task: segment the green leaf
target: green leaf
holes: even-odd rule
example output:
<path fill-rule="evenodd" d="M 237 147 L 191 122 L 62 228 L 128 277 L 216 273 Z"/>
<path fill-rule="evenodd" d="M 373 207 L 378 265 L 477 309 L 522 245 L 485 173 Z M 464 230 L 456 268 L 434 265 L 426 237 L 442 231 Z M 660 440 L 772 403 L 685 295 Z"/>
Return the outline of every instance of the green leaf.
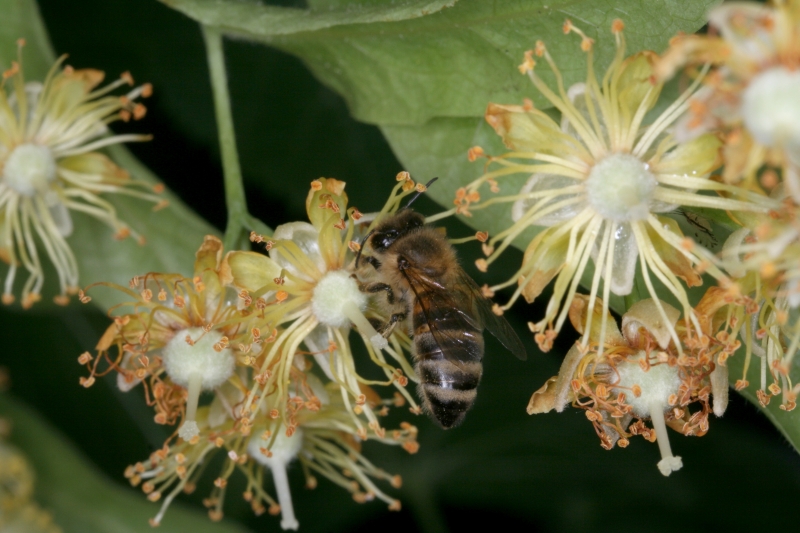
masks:
<path fill-rule="evenodd" d="M 326 2 L 315 2 L 309 10 L 288 10 L 228 0 L 161 0 L 204 24 L 219 26 L 230 35 L 264 42 L 301 57 L 316 76 L 343 96 L 357 120 L 379 124 L 422 124 L 435 117 L 480 117 L 489 101 L 515 103 L 532 96 L 538 106 L 548 106 L 543 98 L 532 94 L 529 81 L 516 70 L 525 50 L 532 49 L 537 39 L 545 40 L 569 84 L 585 77 L 585 62 L 576 37 L 562 38 L 561 25 L 569 17 L 594 39 L 601 65 L 610 59 L 615 45 L 609 27 L 614 18 L 624 18 L 630 49 L 664 49 L 669 38 L 680 30 L 691 32 L 703 26 L 705 11 L 714 1 L 666 0 L 655 2 L 624 0 L 618 2 L 526 0 L 487 2 L 483 0 L 462 0 L 453 6 L 413 18 L 389 17 L 398 7 L 383 7 L 386 17 L 364 17 L 364 11 L 372 8 L 371 4 L 356 3 L 341 10 L 342 1 L 334 3 L 338 25 L 330 24 L 331 13 Z"/>
<path fill-rule="evenodd" d="M 159 504 L 150 503 L 140 491 L 120 487 L 103 476 L 65 438 L 46 423 L 33 411 L 6 395 L 0 395 L 0 416 L 10 421 L 12 426 L 10 442 L 23 451 L 35 471 L 35 500 L 53 515 L 55 522 L 66 532 L 119 533 L 152 532 L 148 520 L 157 513 Z M 190 510 L 179 503 L 173 503 L 163 523 L 169 532 L 186 532 L 203 531 L 218 533 L 245 533 L 245 529 L 230 522 L 212 523 L 203 512 Z"/>
<path fill-rule="evenodd" d="M 178 197 L 167 191 L 162 194 L 169 206 L 157 212 L 152 211 L 153 204 L 139 199 L 111 195 L 105 197 L 116 208 L 119 218 L 145 237 L 147 243 L 139 246 L 134 239 L 120 241 L 114 240 L 112 230 L 89 216 L 73 212 L 74 230 L 68 241 L 77 259 L 80 273 L 80 283 L 84 286 L 97 281 L 109 281 L 124 285 L 133 277 L 151 272 L 178 272 L 190 275 L 193 269 L 194 253 L 201 244 L 204 235 L 218 233 L 215 229 L 191 211 Z M 41 81 L 51 66 L 55 57 L 36 4 L 34 0 L 0 0 L 0 64 L 4 69 L 17 59 L 16 39 L 25 37 L 26 45 L 23 49 L 23 65 L 26 81 Z M 119 165 L 129 171 L 133 179 L 141 180 L 154 185 L 160 181 L 122 146 L 111 146 L 106 153 Z M 47 274 L 42 305 L 48 305 L 51 296 L 57 294 L 55 273 L 51 267 Z M 99 291 L 92 296 L 95 303 L 106 308 L 119 301 L 119 296 L 109 291 Z M 44 259 L 45 268 L 49 268 L 49 260 Z"/>

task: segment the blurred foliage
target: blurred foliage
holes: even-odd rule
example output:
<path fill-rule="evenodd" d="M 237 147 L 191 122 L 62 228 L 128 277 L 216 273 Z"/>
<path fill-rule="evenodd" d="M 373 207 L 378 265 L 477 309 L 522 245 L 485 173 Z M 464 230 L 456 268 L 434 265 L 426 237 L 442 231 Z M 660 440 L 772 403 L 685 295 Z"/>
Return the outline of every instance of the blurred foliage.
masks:
<path fill-rule="evenodd" d="M 545 531 L 615 531 L 622 527 L 651 531 L 776 528 L 792 524 L 794 496 L 800 488 L 800 458 L 756 409 L 736 395 L 724 419 L 712 419 L 709 435 L 697 439 L 671 434 L 673 451 L 684 458 L 685 469 L 665 479 L 657 471 L 658 447 L 635 438 L 627 450 L 604 451 L 581 411 L 528 417 L 524 410 L 529 395 L 558 370 L 560 356 L 571 343 L 568 330 L 550 355 L 537 352 L 525 334 L 530 359 L 524 364 L 503 353 L 493 339 L 488 340 L 485 374 L 476 405 L 462 427 L 445 433 L 420 416 L 420 452 L 414 456 L 365 444 L 365 453 L 381 468 L 403 474 L 404 486 L 396 493 L 405 506 L 399 514 L 389 514 L 380 503 L 355 504 L 345 492 L 324 481 L 314 492 L 303 489 L 300 472 L 290 472 L 301 531 L 460 530 L 479 521 Z M 559 31 L 564 16 L 577 14 L 608 57 L 609 2 L 571 2 L 541 18 L 540 32 L 522 22 L 525 2 L 449 2 L 397 2 L 389 10 L 398 18 L 380 25 L 432 24 L 429 30 L 403 42 L 420 53 L 449 49 L 439 18 L 466 16 L 469 9 L 508 8 L 502 21 L 514 28 L 516 48 L 496 44 L 495 65 L 480 65 L 473 56 L 470 84 L 460 101 L 432 98 L 423 117 L 394 110 L 399 120 L 372 127 L 349 118 L 348 103 L 359 118 L 371 120 L 372 107 L 326 77 L 326 83 L 345 93 L 345 100 L 316 80 L 299 60 L 278 50 L 235 39 L 225 42 L 234 117 L 251 212 L 272 226 L 303 217 L 308 182 L 322 175 L 346 180 L 351 202 L 365 212 L 381 205 L 401 167 L 421 176 L 440 175 L 445 183 L 430 195 L 447 204 L 456 180 L 472 179 L 482 168 L 466 163 L 465 148 L 477 142 L 491 149 L 494 135 L 479 118 L 488 98 L 516 101 L 532 93 L 514 68 L 524 48 Z M 13 442 L 27 451 L 46 493 L 36 496 L 61 519 L 55 502 L 85 480 L 89 490 L 75 510 L 105 516 L 102 497 L 139 500 L 131 505 L 143 518 L 130 518 L 129 530 L 148 529 L 145 518 L 156 514 L 158 505 L 122 488 L 124 466 L 147 457 L 165 438 L 164 428 L 155 425 L 138 389 L 122 395 L 111 378 L 86 391 L 77 386 L 82 370 L 75 360 L 82 351 L 91 350 L 109 321 L 98 311 L 75 304 L 65 309 L 40 308 L 24 315 L 11 308 L 0 309 L 4 346 L 0 363 L 9 369 L 13 394 L 51 422 L 59 432 L 42 429 L 29 411 L 3 398 L 0 415 L 14 417 Z M 204 219 L 221 229 L 225 218 L 214 115 L 201 32 L 195 22 L 153 0 L 39 0 L 40 8 L 56 53 L 69 53 L 72 66 L 102 68 L 112 77 L 126 70 L 156 86 L 146 119 L 118 130 L 155 133 L 155 140 L 129 149 Z M 177 212 L 148 214 L 148 246 L 127 248 L 86 224 L 70 243 L 80 240 L 84 274 L 127 278 L 156 268 L 187 271 L 206 223 L 178 206 Z M 657 9 L 664 8 L 689 31 L 697 28 L 706 5 L 694 2 L 630 2 L 615 5 L 620 16 L 641 15 L 639 22 L 628 20 L 628 36 L 639 46 L 661 47 L 678 26 L 658 26 Z M 231 483 L 225 516 L 257 531 L 280 528 L 274 516 L 254 517 L 239 495 L 244 488 Z M 5 41 L 12 22 L 36 15 L 28 1 L 0 0 Z M 309 38 L 314 31 L 333 38 L 346 30 L 335 10 L 348 3 L 339 0 L 325 16 L 329 27 L 305 30 L 303 47 L 326 42 Z M 159 529 L 164 531 L 211 530 L 211 524 L 198 523 L 175 507 Z M 521 306 L 508 316 L 519 332 L 540 310 Z M 511 80 L 499 95 L 478 94 L 500 71 Z M 70 441 L 113 482 L 98 477 L 72 457 Z M 195 495 L 183 499 L 199 508 L 215 473 L 213 463 Z M 496 280 L 509 275 L 520 254 L 513 255 L 489 275 Z M 26 50 L 47 51 L 47 39 L 34 31 Z M 398 71 L 395 96 L 413 84 L 408 71 Z M 578 45 L 570 41 L 553 52 L 561 65 Z M 292 44 L 288 30 L 271 44 L 299 54 Z M 380 2 L 364 0 L 362 16 L 373 16 Z M 316 75 L 324 76 L 324 64 L 304 58 Z M 575 80 L 583 75 L 583 57 L 569 72 Z M 453 221 L 450 234 L 465 235 L 472 231 Z M 438 208 L 423 198 L 417 209 L 429 214 Z M 426 5 L 442 10 L 429 18 L 418 16 Z M 393 41 L 385 34 L 378 39 L 401 49 L 400 31 Z M 47 64 L 31 59 L 31 67 L 42 73 Z M 148 173 L 128 158 L 129 171 Z M 108 251 L 115 262 L 95 263 Z M 476 247 L 462 250 L 467 265 Z M 71 529 L 65 531 L 107 531 L 86 526 Z M 446 95 L 453 85 L 438 84 L 437 90 Z M 14 48 L 0 48 L 3 62 Z"/>
<path fill-rule="evenodd" d="M 0 395 L 0 416 L 10 423 L 12 432 L 10 441 L 23 451 L 36 470 L 36 499 L 46 509 L 52 513 L 55 522 L 66 532 L 128 533 L 151 531 L 148 520 L 153 514 L 153 506 L 134 491 L 123 488 L 103 475 L 62 436 L 45 422 L 33 411 L 5 395 Z M 243 533 L 245 529 L 233 523 L 214 524 L 200 513 L 176 506 L 173 511 L 170 531 L 187 533 L 199 530 L 215 533 Z"/>

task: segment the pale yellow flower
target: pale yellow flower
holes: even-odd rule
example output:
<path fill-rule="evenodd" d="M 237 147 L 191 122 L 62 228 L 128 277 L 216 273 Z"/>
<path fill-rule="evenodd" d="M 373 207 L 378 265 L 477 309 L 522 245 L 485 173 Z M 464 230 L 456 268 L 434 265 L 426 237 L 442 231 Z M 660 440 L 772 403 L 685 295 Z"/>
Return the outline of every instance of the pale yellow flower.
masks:
<path fill-rule="evenodd" d="M 627 448 L 630 436 L 639 435 L 652 442 L 657 440 L 662 457 L 658 465 L 660 472 L 666 476 L 682 467 L 681 458 L 672 455 L 667 433 L 667 426 L 686 435 L 703 436 L 708 430 L 709 413 L 722 416 L 728 403 L 728 381 L 727 360 L 741 344 L 727 334 L 719 334 L 728 327 L 716 312 L 728 302 L 723 291 L 713 287 L 695 311 L 703 333 L 700 337 L 678 323 L 680 312 L 666 303 L 647 300 L 638 301 L 622 317 L 620 330 L 598 300 L 591 309 L 588 296 L 579 295 L 571 302 L 570 319 L 577 332 L 582 333 L 592 325 L 586 345 L 576 342 L 563 361 L 559 374 L 534 393 L 528 406 L 528 414 L 538 414 L 554 410 L 561 413 L 569 404 L 585 410 L 605 449 L 611 449 L 615 444 Z M 681 351 L 672 340 L 674 330 L 678 332 Z M 604 326 L 607 331 L 602 339 L 599 333 Z M 652 428 L 644 424 L 649 418 Z"/>
<path fill-rule="evenodd" d="M 543 228 L 526 248 L 522 267 L 508 282 L 489 288 L 493 291 L 515 284 L 519 286 L 504 309 L 509 308 L 520 295 L 531 303 L 554 278 L 554 293 L 541 320 L 530 325 L 541 348 L 549 349 L 566 319 L 570 305 L 582 280 L 590 287 L 590 309 L 598 299 L 607 305 L 611 295 L 625 296 L 631 293 L 637 272 L 666 322 L 667 316 L 657 300 L 657 291 L 668 290 L 682 306 L 684 319 L 699 327 L 685 288 L 702 284 L 702 271 L 724 279 L 711 254 L 683 235 L 676 221 L 665 215 L 679 208 L 706 208 L 765 212 L 772 203 L 766 198 L 711 180 L 711 174 L 719 165 L 719 140 L 710 133 L 680 143 L 672 133 L 672 126 L 686 112 L 697 81 L 657 116 L 651 117 L 663 85 L 653 81 L 654 52 L 643 51 L 626 58 L 622 23 L 616 20 L 612 26 L 617 45 L 616 55 L 600 80 L 594 72 L 593 42 L 567 20 L 564 33 L 578 33 L 587 56 L 587 80 L 566 89 L 556 65 L 541 40 L 520 67 L 543 96 L 562 114 L 560 124 L 528 102 L 522 106 L 489 104 L 485 117 L 512 151 L 501 156 L 486 156 L 480 148 L 470 150 L 470 158 L 485 156 L 494 168 L 459 192 L 457 211 L 465 212 L 502 202 L 513 203 L 510 227 L 492 236 L 484 249 L 489 257 L 478 261 L 479 268 L 486 268 L 531 225 Z M 488 184 L 494 194 L 500 191 L 504 176 L 521 173 L 531 176 L 520 192 L 507 196 L 491 196 L 480 203 L 482 185 Z M 558 88 L 555 92 L 536 74 L 537 58 L 544 58 L 555 75 Z M 592 333 L 591 324 L 587 324 L 583 341 L 584 346 Z M 680 348 L 675 331 L 670 328 L 673 339 Z M 606 330 L 601 320 L 601 339 Z"/>
<path fill-rule="evenodd" d="M 226 256 L 224 265 L 230 282 L 241 290 L 240 296 L 244 307 L 254 306 L 263 322 L 283 331 L 278 341 L 267 349 L 259 370 L 281 375 L 275 384 L 280 390 L 286 386 L 294 355 L 302 345 L 311 353 L 327 377 L 339 384 L 343 402 L 352 413 L 365 412 L 370 432 L 381 432 L 380 424 L 361 389 L 365 385 L 394 385 L 416 413 L 420 410 L 407 390 L 408 376 L 416 377 L 405 355 L 411 349 L 411 340 L 398 329 L 387 339 L 380 335 L 369 319 L 380 319 L 380 306 L 372 306 L 368 295 L 362 292 L 352 270 L 359 243 L 354 240 L 357 221 L 363 216 L 354 208 L 348 208 L 344 182 L 322 178 L 313 182 L 306 203 L 310 223 L 294 222 L 278 226 L 270 238 L 254 237 L 258 242 L 266 242 L 269 256 L 253 252 L 232 252 Z M 350 330 L 355 325 L 372 362 L 380 367 L 386 376 L 386 381 L 366 380 L 357 371 L 350 342 Z M 246 403 L 255 413 L 263 410 L 264 396 L 251 406 L 252 398 Z M 363 440 L 367 438 L 367 429 L 355 415 L 353 419 Z M 394 195 L 388 204 L 395 205 L 399 201 Z M 401 188 L 407 183 L 404 179 L 397 187 Z M 396 366 L 387 361 L 387 355 Z"/>
<path fill-rule="evenodd" d="M 117 382 L 120 390 L 127 391 L 143 381 L 148 399 L 155 409 L 155 422 L 162 424 L 173 424 L 182 419 L 179 436 L 188 442 L 199 434 L 195 417 L 201 392 L 218 389 L 226 383 L 240 383 L 240 377 L 234 373 L 237 366 L 248 367 L 263 347 L 275 339 L 260 335 L 255 318 L 239 310 L 236 290 L 221 281 L 222 242 L 214 236 L 207 236 L 198 251 L 192 279 L 178 274 L 152 273 L 132 279 L 130 289 L 106 282 L 95 284 L 124 292 L 132 300 L 111 309 L 114 321 L 97 344 L 98 356 L 94 358 L 86 351 L 78 360 L 90 370 L 89 377 L 80 379 L 85 388 L 94 385 L 95 377 L 113 370 L 118 371 Z M 87 302 L 91 299 L 84 295 L 81 300 Z"/>
<path fill-rule="evenodd" d="M 52 68 L 43 83 L 25 83 L 21 63 L 15 62 L 3 75 L 3 85 L 0 94 L 0 256 L 9 266 L 3 289 L 2 301 L 7 304 L 14 301 L 14 286 L 18 268 L 24 268 L 29 274 L 22 288 L 22 305 L 27 308 L 40 299 L 44 278 L 41 254 L 45 254 L 53 264 L 58 276 L 60 291 L 54 300 L 62 305 L 68 301 L 67 295 L 77 292 L 78 270 L 76 258 L 66 239 L 73 231 L 71 211 L 84 213 L 110 226 L 119 238 L 137 234 L 118 219 L 115 208 L 103 196 L 110 193 L 132 196 L 165 205 L 146 183 L 131 180 L 127 173 L 97 150 L 122 142 L 147 140 L 150 136 L 129 134 L 114 135 L 107 126 L 114 121 L 141 118 L 145 112 L 144 106 L 133 101 L 152 92 L 149 83 L 135 88 L 121 96 L 110 96 L 111 91 L 121 86 L 134 84 L 130 74 L 126 73 L 118 80 L 99 88 L 105 74 L 97 70 L 62 67 L 64 56 Z"/>
<path fill-rule="evenodd" d="M 711 64 L 715 67 L 703 80 L 704 87 L 693 97 L 687 116 L 679 123 L 678 134 L 685 139 L 709 131 L 722 131 L 724 135 L 725 180 L 732 183 L 744 180 L 747 186 L 756 189 L 759 185 L 757 179 L 765 164 L 780 169 L 787 191 L 796 202 L 800 202 L 800 100 L 796 97 L 800 89 L 800 0 L 776 0 L 768 4 L 749 2 L 729 2 L 714 8 L 709 14 L 710 33 L 703 35 L 680 35 L 672 39 L 670 48 L 656 66 L 656 74 L 661 80 L 671 77 L 677 68 L 687 64 L 694 69 L 697 65 Z M 760 184 L 769 190 L 775 186 L 777 176 L 772 172 L 764 175 Z"/>

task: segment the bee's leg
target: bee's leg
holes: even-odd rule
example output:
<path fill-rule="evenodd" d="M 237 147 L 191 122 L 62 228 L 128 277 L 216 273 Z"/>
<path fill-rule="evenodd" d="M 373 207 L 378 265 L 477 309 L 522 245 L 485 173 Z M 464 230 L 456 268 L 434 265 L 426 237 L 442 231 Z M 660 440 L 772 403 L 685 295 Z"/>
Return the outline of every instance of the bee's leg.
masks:
<path fill-rule="evenodd" d="M 379 260 L 372 256 L 362 256 L 364 261 L 371 265 L 375 270 L 379 270 L 381 266 L 381 264 Z"/>
<path fill-rule="evenodd" d="M 370 321 L 375 329 L 380 333 L 383 338 L 388 339 L 397 325 L 407 318 L 405 313 L 395 313 L 389 318 L 389 322 L 384 323 L 379 320 L 372 318 Z"/>
<path fill-rule="evenodd" d="M 360 288 L 363 292 L 372 293 L 377 293 L 385 291 L 387 300 L 390 305 L 394 305 L 396 299 L 394 291 L 390 285 L 380 282 L 377 282 L 364 285 Z"/>
<path fill-rule="evenodd" d="M 389 323 L 386 322 L 378 318 L 373 317 L 369 317 L 368 320 L 375 330 L 379 333 L 384 337 L 387 337 L 384 332 L 389 327 Z"/>
<path fill-rule="evenodd" d="M 396 325 L 406 319 L 408 312 L 407 305 L 403 307 L 403 312 L 395 313 L 391 314 L 388 322 L 383 322 L 372 317 L 370 321 L 375 328 L 383 337 L 388 338 L 393 331 Z M 359 288 L 362 292 L 374 294 L 385 292 L 386 298 L 388 304 L 397 308 L 397 297 L 392 287 L 386 283 L 378 282 L 359 284 Z"/>

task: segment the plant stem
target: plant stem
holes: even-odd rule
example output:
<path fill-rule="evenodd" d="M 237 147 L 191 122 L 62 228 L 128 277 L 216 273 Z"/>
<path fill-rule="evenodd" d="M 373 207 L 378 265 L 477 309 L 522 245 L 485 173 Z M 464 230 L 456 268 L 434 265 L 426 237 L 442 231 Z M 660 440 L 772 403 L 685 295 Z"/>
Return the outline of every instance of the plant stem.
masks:
<path fill-rule="evenodd" d="M 206 48 L 215 109 L 223 168 L 225 196 L 228 219 L 223 242 L 226 250 L 237 249 L 245 221 L 250 219 L 247 209 L 245 194 L 237 151 L 224 58 L 222 35 L 218 28 L 202 26 Z"/>

